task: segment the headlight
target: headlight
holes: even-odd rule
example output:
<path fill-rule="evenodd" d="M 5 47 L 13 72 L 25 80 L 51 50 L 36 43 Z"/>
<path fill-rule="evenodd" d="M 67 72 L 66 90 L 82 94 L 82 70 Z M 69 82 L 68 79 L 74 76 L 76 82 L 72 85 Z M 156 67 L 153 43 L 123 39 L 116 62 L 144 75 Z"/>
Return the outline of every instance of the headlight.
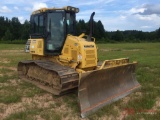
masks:
<path fill-rule="evenodd" d="M 67 6 L 67 10 L 70 11 L 72 11 L 78 13 L 79 12 L 79 8 L 71 7 L 72 6 Z"/>
<path fill-rule="evenodd" d="M 70 5 L 69 7 L 68 5 L 67 10 L 70 11 L 71 9 Z"/>
<path fill-rule="evenodd" d="M 34 45 L 32 45 L 32 49 L 34 49 Z"/>
<path fill-rule="evenodd" d="M 76 8 L 76 13 L 80 12 L 79 11 L 79 8 Z"/>
<path fill-rule="evenodd" d="M 75 11 L 75 8 L 72 7 L 72 11 Z"/>

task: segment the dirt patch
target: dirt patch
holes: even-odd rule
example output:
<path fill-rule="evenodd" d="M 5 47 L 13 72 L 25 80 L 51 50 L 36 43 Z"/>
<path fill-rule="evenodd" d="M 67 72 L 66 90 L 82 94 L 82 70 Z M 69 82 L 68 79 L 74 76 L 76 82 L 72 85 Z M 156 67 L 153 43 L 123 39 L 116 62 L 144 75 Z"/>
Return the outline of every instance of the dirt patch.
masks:
<path fill-rule="evenodd" d="M 2 119 L 3 119 L 12 114 L 18 112 L 26 110 L 25 109 L 23 105 L 21 104 L 23 103 L 17 103 L 15 104 L 6 105 L 4 104 L 0 104 L 0 107 L 4 109 L 2 110 L 5 112 L 0 113 L 1 120 Z"/>
<path fill-rule="evenodd" d="M 109 116 L 105 116 L 98 119 L 97 117 L 97 120 L 115 120 L 115 117 L 111 115 Z"/>
<path fill-rule="evenodd" d="M 62 120 L 89 120 L 88 118 L 84 118 L 82 119 L 80 116 L 80 111 L 76 112 L 75 112 L 74 108 L 68 106 L 68 103 L 65 103 L 63 99 L 63 97 L 58 98 L 58 101 L 56 99 L 55 103 L 57 104 L 58 103 L 58 107 L 57 105 L 51 109 L 56 113 L 57 113 L 62 116 Z M 77 106 L 75 107 L 80 107 L 78 105 L 78 101 L 77 103 Z"/>
<path fill-rule="evenodd" d="M 140 92 L 136 92 L 131 96 L 127 96 L 122 99 L 124 105 L 125 104 L 126 104 L 132 99 L 138 98 L 142 96 L 142 93 Z M 135 97 L 132 97 L 133 96 Z"/>
<path fill-rule="evenodd" d="M 11 85 L 8 83 L 0 83 L 0 87 L 4 87 L 9 86 Z"/>
<path fill-rule="evenodd" d="M 100 51 L 106 51 L 104 52 L 113 51 L 123 51 L 120 49 L 100 49 Z"/>
<path fill-rule="evenodd" d="M 26 54 L 24 50 L 0 50 L 0 55 L 4 55 L 3 56 L 7 54 L 7 57 L 9 55 L 10 56 L 17 55 L 15 56 L 20 55 Z"/>
<path fill-rule="evenodd" d="M 12 77 L 10 76 L 15 76 L 15 74 L 17 74 L 17 70 L 15 67 L 12 67 L 0 66 L 0 72 L 1 70 L 0 75 L 0 77 L 4 77 L 7 76 Z M 16 72 L 16 73 L 15 73 L 15 72 Z"/>
<path fill-rule="evenodd" d="M 22 102 L 28 104 L 26 105 L 32 106 L 33 104 L 37 106 L 39 108 L 48 108 L 50 105 L 55 103 L 55 100 L 54 102 L 51 94 L 46 94 L 42 96 L 39 96 L 37 95 L 32 98 L 28 98 L 26 97 L 22 98 Z"/>
<path fill-rule="evenodd" d="M 131 98 L 127 96 L 128 97 L 123 98 L 123 104 L 127 104 L 128 102 Z"/>
<path fill-rule="evenodd" d="M 123 49 L 115 48 L 113 49 L 100 49 L 100 51 L 106 51 L 104 52 L 113 51 L 139 51 L 143 49 Z"/>
<path fill-rule="evenodd" d="M 156 68 L 144 67 L 144 69 L 151 72 L 155 72 L 158 71 L 159 68 Z"/>
<path fill-rule="evenodd" d="M 143 49 L 124 49 L 121 51 L 141 51 Z"/>
<path fill-rule="evenodd" d="M 116 120 L 125 120 L 126 114 L 125 110 L 124 112 L 123 110 L 118 117 L 117 116 Z"/>
<path fill-rule="evenodd" d="M 137 92 L 136 91 L 135 96 L 139 98 L 140 97 L 142 96 L 142 92 Z"/>
<path fill-rule="evenodd" d="M 23 52 L 24 54 L 24 50 L 1 50 L 1 53 L 4 53 L 2 54 L 7 53 L 7 54 L 10 53 L 19 53 Z"/>
<path fill-rule="evenodd" d="M 124 115 L 123 114 L 121 115 L 117 117 L 116 117 L 112 115 L 106 116 L 99 118 L 96 119 L 99 120 L 124 120 Z"/>
<path fill-rule="evenodd" d="M 0 69 L 4 69 L 3 68 L 15 71 L 17 71 L 17 68 L 13 67 L 0 66 Z"/>
<path fill-rule="evenodd" d="M 3 77 L 3 74 L 0 73 L 0 77 Z"/>
<path fill-rule="evenodd" d="M 15 71 L 17 71 L 17 68 L 13 67 L 6 67 L 9 69 Z"/>
<path fill-rule="evenodd" d="M 10 60 L 9 60 L 5 58 L 1 58 L 0 61 L 0 63 L 4 63 L 5 64 L 10 63 Z"/>
<path fill-rule="evenodd" d="M 156 109 L 156 111 L 159 107 L 160 109 L 160 98 L 157 98 L 156 101 L 155 106 L 154 104 L 153 109 Z"/>
<path fill-rule="evenodd" d="M 26 111 L 24 110 L 29 109 L 36 108 L 34 109 L 41 108 L 46 108 L 50 107 L 50 105 L 55 103 L 55 100 L 54 102 L 51 94 L 44 94 L 46 95 L 39 96 L 37 95 L 31 98 L 27 98 L 27 97 L 22 98 L 22 102 L 17 103 L 9 104 L 8 105 L 0 103 L 0 107 L 2 112 L 0 114 L 1 119 L 3 119 L 7 117 L 12 114 L 19 112 Z"/>
<path fill-rule="evenodd" d="M 10 81 L 9 79 L 9 84 L 13 86 L 17 86 L 20 82 L 21 83 L 23 82 L 19 79 L 20 80 L 12 79 Z"/>
<path fill-rule="evenodd" d="M 35 117 L 34 115 L 34 120 L 46 120 L 44 119 L 39 115 L 36 115 Z"/>
<path fill-rule="evenodd" d="M 55 112 L 61 114 L 62 116 L 62 120 L 89 120 L 88 118 L 84 118 L 82 119 L 80 116 L 80 111 L 78 114 L 73 111 L 73 109 L 69 108 L 68 108 L 66 104 L 61 105 L 59 108 L 54 109 Z M 64 115 L 65 114 L 67 115 Z"/>

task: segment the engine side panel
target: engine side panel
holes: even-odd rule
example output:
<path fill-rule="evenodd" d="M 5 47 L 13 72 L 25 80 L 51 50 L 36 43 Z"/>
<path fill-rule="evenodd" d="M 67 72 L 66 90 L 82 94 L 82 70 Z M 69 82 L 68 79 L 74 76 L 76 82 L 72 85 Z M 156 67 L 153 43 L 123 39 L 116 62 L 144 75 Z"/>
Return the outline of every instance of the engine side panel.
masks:
<path fill-rule="evenodd" d="M 95 43 L 92 41 L 87 41 L 83 38 L 78 37 L 69 35 L 67 38 L 62 51 L 62 55 L 59 57 L 65 59 L 63 58 L 69 59 L 73 62 L 77 62 L 79 63 L 78 68 L 83 69 L 92 67 L 96 67 L 97 65 L 97 49 Z"/>

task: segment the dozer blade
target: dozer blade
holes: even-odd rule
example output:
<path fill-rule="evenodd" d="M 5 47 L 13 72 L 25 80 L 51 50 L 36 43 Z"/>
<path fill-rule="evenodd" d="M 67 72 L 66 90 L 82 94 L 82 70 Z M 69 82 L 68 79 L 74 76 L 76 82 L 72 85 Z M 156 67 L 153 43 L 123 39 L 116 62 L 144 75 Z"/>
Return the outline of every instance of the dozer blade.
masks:
<path fill-rule="evenodd" d="M 97 70 L 89 72 L 83 73 L 79 84 L 79 88 L 78 92 L 79 102 L 81 110 L 81 117 L 83 118 L 90 114 L 90 113 L 94 112 L 98 109 L 119 99 L 124 97 L 129 94 L 135 90 L 140 87 L 140 85 L 137 81 L 135 75 L 135 68 L 136 64 L 134 63 L 129 63 L 124 65 Z"/>

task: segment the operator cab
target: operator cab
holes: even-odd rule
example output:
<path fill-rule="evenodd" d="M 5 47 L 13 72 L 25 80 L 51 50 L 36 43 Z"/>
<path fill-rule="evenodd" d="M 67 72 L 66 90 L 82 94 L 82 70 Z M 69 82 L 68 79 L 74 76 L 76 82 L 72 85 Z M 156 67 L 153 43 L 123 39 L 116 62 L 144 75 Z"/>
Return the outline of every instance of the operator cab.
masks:
<path fill-rule="evenodd" d="M 80 9 L 69 6 L 62 8 L 50 8 L 52 9 L 44 8 L 33 12 L 30 19 L 31 27 L 31 31 L 30 38 L 33 39 L 44 39 L 44 54 L 47 55 L 57 55 L 61 54 L 61 53 L 67 34 L 70 34 L 75 35 L 76 19 L 76 15 L 74 15 L 80 11 L 78 10 Z"/>

